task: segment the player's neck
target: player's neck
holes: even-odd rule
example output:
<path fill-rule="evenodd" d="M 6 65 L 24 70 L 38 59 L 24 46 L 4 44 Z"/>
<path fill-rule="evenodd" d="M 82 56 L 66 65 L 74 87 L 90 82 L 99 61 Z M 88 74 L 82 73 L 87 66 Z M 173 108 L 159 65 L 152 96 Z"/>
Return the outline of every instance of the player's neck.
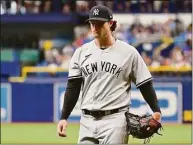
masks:
<path fill-rule="evenodd" d="M 96 38 L 95 41 L 96 45 L 100 48 L 106 48 L 112 46 L 115 42 L 115 38 L 111 35 L 107 36 L 109 37 L 103 38 Z"/>

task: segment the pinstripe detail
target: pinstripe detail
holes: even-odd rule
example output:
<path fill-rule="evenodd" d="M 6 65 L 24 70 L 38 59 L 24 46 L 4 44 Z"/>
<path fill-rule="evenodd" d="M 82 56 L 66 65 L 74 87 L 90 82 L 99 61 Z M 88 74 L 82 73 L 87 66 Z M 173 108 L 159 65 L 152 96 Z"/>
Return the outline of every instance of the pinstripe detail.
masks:
<path fill-rule="evenodd" d="M 68 79 L 73 79 L 78 78 L 82 78 L 82 76 L 80 75 L 78 76 L 69 76 Z"/>
<path fill-rule="evenodd" d="M 149 78 L 143 81 L 136 85 L 136 87 L 138 87 L 143 84 L 153 79 L 151 78 L 153 77 Z"/>

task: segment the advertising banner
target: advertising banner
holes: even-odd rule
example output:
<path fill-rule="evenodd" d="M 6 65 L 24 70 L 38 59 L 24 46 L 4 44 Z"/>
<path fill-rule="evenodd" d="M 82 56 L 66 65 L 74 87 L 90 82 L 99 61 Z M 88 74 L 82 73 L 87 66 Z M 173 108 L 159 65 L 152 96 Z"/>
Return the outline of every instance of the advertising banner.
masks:
<path fill-rule="evenodd" d="M 1 83 L 1 122 L 11 122 L 11 85 L 8 83 Z"/>
<path fill-rule="evenodd" d="M 57 122 L 60 118 L 61 112 L 63 105 L 64 98 L 64 94 L 66 90 L 66 83 L 58 83 L 54 85 L 54 122 Z M 80 107 L 80 99 L 79 99 L 72 112 L 71 113 L 70 117 L 69 118 L 70 121 L 76 121 L 80 120 L 80 116 L 81 112 Z"/>
<path fill-rule="evenodd" d="M 154 83 L 154 87 L 157 95 L 158 97 L 159 104 L 162 112 L 162 122 L 168 122 L 181 123 L 182 121 L 182 87 L 181 83 L 167 83 L 163 82 L 165 83 Z M 132 87 L 131 92 L 131 98 L 130 111 L 139 115 L 149 114 L 152 113 L 151 109 L 145 101 L 139 90 L 134 87 Z M 66 83 L 60 83 L 54 85 L 54 121 L 58 121 L 60 118 L 63 103 Z M 80 107 L 80 99 L 79 99 L 69 118 L 70 121 L 79 121 L 81 112 Z"/>
<path fill-rule="evenodd" d="M 162 122 L 170 122 L 181 123 L 182 121 L 182 87 L 181 83 L 154 83 L 154 87 L 157 95 L 159 104 L 161 109 L 162 115 Z M 135 88 L 132 88 L 131 93 L 131 104 L 130 111 L 132 112 L 140 115 L 153 113 L 148 105 L 145 101 L 139 90 Z"/>
<path fill-rule="evenodd" d="M 12 122 L 53 122 L 53 105 L 54 107 L 53 100 L 53 83 L 48 83 L 42 82 L 43 83 L 30 82 L 32 83 L 28 82 L 29 83 L 23 82 L 25 83 L 13 83 L 11 84 L 12 88 Z"/>

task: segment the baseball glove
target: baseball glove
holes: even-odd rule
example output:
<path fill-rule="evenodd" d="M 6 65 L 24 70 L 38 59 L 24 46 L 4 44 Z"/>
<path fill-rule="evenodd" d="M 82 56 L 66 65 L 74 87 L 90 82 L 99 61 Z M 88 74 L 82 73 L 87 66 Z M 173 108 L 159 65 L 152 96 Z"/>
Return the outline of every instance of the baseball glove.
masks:
<path fill-rule="evenodd" d="M 163 135 L 159 133 L 158 132 L 159 128 L 160 130 L 163 129 L 162 125 L 151 116 L 153 115 L 146 115 L 140 116 L 127 112 L 125 113 L 127 124 L 127 131 L 128 135 L 132 135 L 134 138 L 143 139 L 144 139 L 144 144 L 150 142 L 151 137 L 153 137 L 154 133 L 158 133 L 156 134 Z"/>

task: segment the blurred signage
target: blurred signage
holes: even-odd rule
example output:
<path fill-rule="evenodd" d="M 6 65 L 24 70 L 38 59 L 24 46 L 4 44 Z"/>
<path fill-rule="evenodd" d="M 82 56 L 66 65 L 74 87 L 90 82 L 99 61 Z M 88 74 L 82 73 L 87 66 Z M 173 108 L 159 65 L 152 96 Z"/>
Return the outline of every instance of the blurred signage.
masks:
<path fill-rule="evenodd" d="M 11 85 L 7 83 L 1 83 L 1 122 L 11 122 Z"/>
<path fill-rule="evenodd" d="M 181 83 L 155 83 L 154 86 L 162 112 L 162 122 L 170 122 L 181 123 L 182 119 L 182 88 Z M 145 101 L 139 90 L 133 87 L 132 86 L 131 97 L 131 104 L 130 111 L 139 115 L 149 114 L 152 113 L 151 109 Z M 55 108 L 54 113 L 54 121 L 58 121 L 60 117 L 63 104 L 65 89 L 66 84 L 55 84 L 54 89 L 54 101 L 55 99 L 54 108 Z M 80 118 L 81 113 L 80 106 L 80 98 L 77 103 L 70 116 L 69 120 L 74 121 L 78 121 Z"/>
<path fill-rule="evenodd" d="M 181 83 L 155 83 L 154 86 L 158 99 L 159 103 L 162 113 L 162 122 L 172 122 L 181 123 L 182 121 L 182 87 Z M 131 107 L 130 111 L 132 112 L 140 115 L 153 113 L 148 105 L 144 100 L 142 95 L 141 95 L 140 91 L 135 88 L 132 88 L 131 96 Z"/>
<path fill-rule="evenodd" d="M 66 85 L 68 84 L 64 83 L 58 83 L 54 85 L 54 121 L 57 122 L 60 118 L 63 105 L 65 90 L 66 92 Z M 80 107 L 80 99 L 79 99 L 72 112 L 71 113 L 70 117 L 69 118 L 70 121 L 75 121 L 80 120 L 80 116 L 81 112 Z"/>

